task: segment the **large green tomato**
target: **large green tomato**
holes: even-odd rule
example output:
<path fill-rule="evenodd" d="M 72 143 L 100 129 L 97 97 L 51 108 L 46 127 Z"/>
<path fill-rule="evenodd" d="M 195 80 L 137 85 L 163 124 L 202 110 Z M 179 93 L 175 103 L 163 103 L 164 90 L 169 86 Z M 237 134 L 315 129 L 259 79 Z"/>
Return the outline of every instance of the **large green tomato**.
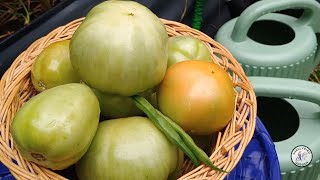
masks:
<path fill-rule="evenodd" d="M 91 87 L 106 93 L 128 96 L 134 95 L 145 91 L 159 84 L 164 76 L 167 67 L 168 53 L 168 35 L 164 25 L 157 16 L 144 6 L 134 1 L 105 1 L 91 9 L 82 23 L 77 29 L 72 37 L 70 45 L 70 56 L 72 65 L 83 81 Z"/>
<path fill-rule="evenodd" d="M 15 115 L 11 127 L 11 133 L 18 150 L 25 159 L 54 170 L 58 170 L 65 169 L 79 160 L 87 150 L 95 134 L 98 127 L 100 112 L 98 100 L 90 88 L 85 85 L 76 83 L 72 83 L 54 87 L 43 92 L 33 97 L 22 106 Z"/>
<path fill-rule="evenodd" d="M 76 164 L 76 172 L 80 180 L 107 180 L 151 180 L 155 179 L 164 180 L 177 177 L 181 171 L 183 160 L 183 153 L 175 145 L 171 143 L 161 131 L 156 128 L 150 120 L 144 117 L 135 116 L 133 117 L 108 120 L 100 122 L 97 132 L 87 152 Z"/>
<path fill-rule="evenodd" d="M 101 113 L 104 117 L 109 119 L 118 118 L 128 117 L 132 116 L 143 115 L 145 113 L 138 108 L 130 97 L 113 94 L 105 93 L 103 93 L 97 90 L 93 89 L 92 89 L 96 95 L 99 101 L 100 105 Z M 155 91 L 152 89 L 149 90 L 138 94 L 146 98 L 155 108 L 157 105 Z"/>
<path fill-rule="evenodd" d="M 197 60 L 212 61 L 212 58 L 209 50 L 201 40 L 195 37 L 187 35 L 183 35 L 179 36 L 174 36 L 169 38 L 168 43 L 168 67 L 169 67 L 178 62 L 184 61 L 187 60 Z"/>
<path fill-rule="evenodd" d="M 63 40 L 54 43 L 45 48 L 39 55 L 36 59 L 32 66 L 31 73 L 31 79 L 35 89 L 41 92 L 47 89 L 60 85 L 70 83 L 76 83 L 80 82 L 80 79 L 73 69 L 70 61 L 69 54 L 69 46 L 70 40 Z"/>

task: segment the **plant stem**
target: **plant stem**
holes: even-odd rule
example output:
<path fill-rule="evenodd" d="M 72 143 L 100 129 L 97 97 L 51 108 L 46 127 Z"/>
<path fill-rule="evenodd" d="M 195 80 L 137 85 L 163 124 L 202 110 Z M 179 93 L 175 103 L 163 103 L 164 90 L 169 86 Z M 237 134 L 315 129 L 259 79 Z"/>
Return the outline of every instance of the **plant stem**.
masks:
<path fill-rule="evenodd" d="M 196 145 L 191 137 L 178 125 L 169 118 L 167 117 L 158 110 L 153 107 L 144 97 L 137 95 L 131 96 L 131 97 L 137 107 L 144 112 L 155 125 L 155 126 L 159 128 L 169 140 L 180 148 L 192 161 L 197 167 L 200 161 L 209 167 L 220 172 L 227 172 L 217 167 L 211 162 L 209 158 L 202 149 L 201 149 Z"/>
<path fill-rule="evenodd" d="M 19 0 L 20 4 L 22 5 L 26 15 L 24 17 L 23 15 L 25 22 L 25 24 L 29 24 L 30 22 L 30 16 L 29 12 L 27 8 L 22 1 L 23 0 Z"/>

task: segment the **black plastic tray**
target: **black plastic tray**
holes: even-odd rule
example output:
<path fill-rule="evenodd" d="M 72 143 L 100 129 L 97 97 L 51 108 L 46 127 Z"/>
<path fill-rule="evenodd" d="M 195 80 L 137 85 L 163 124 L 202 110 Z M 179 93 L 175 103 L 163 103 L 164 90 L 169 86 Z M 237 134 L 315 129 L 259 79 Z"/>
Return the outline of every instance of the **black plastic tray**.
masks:
<path fill-rule="evenodd" d="M 0 41 L 0 77 L 1 77 L 18 55 L 28 48 L 34 41 L 44 36 L 57 27 L 62 26 L 73 20 L 86 15 L 90 9 L 99 3 L 103 2 L 105 0 L 63 0 L 56 6 L 32 22 L 27 26 L 21 29 L 4 40 Z M 210 36 L 213 37 L 220 26 L 224 24 L 225 22 L 238 15 L 250 4 L 250 0 L 225 1 L 219 0 L 220 1 L 211 0 L 209 1 L 204 1 L 203 12 L 203 21 L 201 30 Z M 190 26 L 191 27 L 194 9 L 195 0 L 135 0 L 144 5 L 150 9 L 159 17 L 170 20 L 181 22 Z"/>
<path fill-rule="evenodd" d="M 84 15 L 95 5 L 102 1 L 94 0 L 64 0 L 56 6 L 39 17 L 23 28 L 22 28 L 16 32 L 0 42 L 0 77 L 4 74 L 16 57 L 26 49 L 31 44 L 36 40 L 44 36 L 54 29 Z"/>

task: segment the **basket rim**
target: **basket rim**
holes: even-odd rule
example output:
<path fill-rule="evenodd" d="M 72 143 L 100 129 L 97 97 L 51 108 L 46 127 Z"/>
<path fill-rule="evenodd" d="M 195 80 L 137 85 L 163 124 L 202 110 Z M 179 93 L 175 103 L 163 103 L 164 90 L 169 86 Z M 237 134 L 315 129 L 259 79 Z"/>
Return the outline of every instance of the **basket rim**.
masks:
<path fill-rule="evenodd" d="M 219 133 L 216 146 L 215 151 L 211 153 L 210 157 L 213 162 L 221 165 L 226 161 L 230 162 L 223 165 L 224 169 L 228 171 L 232 170 L 240 160 L 242 154 L 249 143 L 254 133 L 256 117 L 257 105 L 256 98 L 251 84 L 249 80 L 241 66 L 228 50 L 223 46 L 204 33 L 199 30 L 194 29 L 182 23 L 161 18 L 159 18 L 166 27 L 168 34 L 178 32 L 181 34 L 185 33 L 190 33 L 206 43 L 207 46 L 210 46 L 212 56 L 215 56 L 214 52 L 229 58 L 219 61 L 219 64 L 225 65 L 232 70 L 237 70 L 236 75 L 232 76 L 234 82 L 241 78 L 241 82 L 236 85 L 244 89 L 244 93 L 249 92 L 246 95 L 248 99 L 241 99 L 238 106 L 245 106 L 249 103 L 253 105 L 246 109 L 244 113 L 235 111 L 235 116 L 243 116 L 247 115 L 249 117 L 240 117 L 241 121 L 237 123 L 235 122 L 229 123 L 227 128 L 230 128 L 237 133 L 228 136 L 228 132 Z M 17 57 L 3 75 L 0 81 L 0 96 L 1 100 L 0 104 L 0 108 L 2 108 L 6 105 L 4 101 L 10 101 L 12 102 L 15 96 L 9 94 L 16 94 L 21 86 L 15 87 L 10 86 L 10 80 L 14 79 L 15 81 L 21 82 L 24 78 L 28 76 L 33 60 L 28 60 L 28 56 L 35 55 L 41 51 L 40 46 L 43 50 L 45 46 L 50 44 L 52 39 L 58 38 L 59 40 L 68 39 L 72 34 L 72 30 L 76 29 L 86 17 L 81 17 L 70 22 L 51 31 L 51 32 L 35 41 Z M 13 157 L 20 156 L 13 144 L 9 143 L 10 139 L 12 141 L 11 135 L 7 127 L 10 127 L 10 120 L 6 121 L 3 117 L 0 124 L 0 161 L 8 168 L 15 178 L 35 178 L 37 175 L 32 176 L 30 172 L 26 170 L 22 170 L 19 166 L 24 166 L 36 170 L 40 176 L 49 177 L 41 173 L 51 174 L 49 176 L 55 176 L 55 173 L 48 169 L 39 166 L 33 163 L 18 165 L 12 161 Z M 203 165 L 198 166 L 200 167 L 194 168 L 181 176 L 180 179 L 191 179 L 206 174 L 205 176 L 213 177 L 217 177 L 217 179 L 222 179 L 228 174 L 215 173 L 211 171 Z M 214 157 L 221 156 L 226 153 L 230 153 L 232 157 L 227 156 L 223 161 Z M 16 68 L 21 68 L 26 67 L 22 73 L 18 74 L 15 72 Z M 0 109 L 1 116 L 5 113 L 5 109 Z M 232 61 L 232 65 L 228 64 L 228 61 Z M 237 149 L 234 148 L 238 145 Z M 64 179 L 64 177 L 59 178 Z"/>

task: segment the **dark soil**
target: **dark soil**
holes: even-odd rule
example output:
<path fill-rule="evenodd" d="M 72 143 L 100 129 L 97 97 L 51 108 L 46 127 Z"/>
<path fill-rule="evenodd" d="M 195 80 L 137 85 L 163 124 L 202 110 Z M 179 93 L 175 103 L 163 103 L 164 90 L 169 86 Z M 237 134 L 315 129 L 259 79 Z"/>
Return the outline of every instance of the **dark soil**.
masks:
<path fill-rule="evenodd" d="M 55 6 L 60 2 L 64 0 L 0 0 L 0 41 L 4 39 L 18 30 L 26 26 L 38 17 L 40 16 L 47 11 Z"/>

